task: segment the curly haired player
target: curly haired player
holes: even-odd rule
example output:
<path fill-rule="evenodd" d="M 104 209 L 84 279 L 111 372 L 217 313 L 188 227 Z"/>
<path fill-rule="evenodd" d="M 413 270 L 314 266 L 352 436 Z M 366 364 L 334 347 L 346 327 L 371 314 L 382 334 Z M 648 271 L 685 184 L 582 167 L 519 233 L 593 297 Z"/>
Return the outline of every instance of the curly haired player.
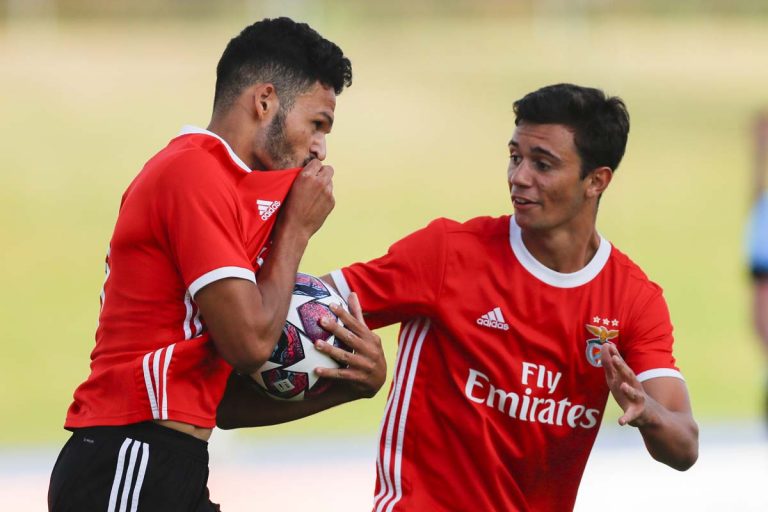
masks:
<path fill-rule="evenodd" d="M 326 138 L 333 126 L 336 97 L 351 81 L 351 64 L 338 47 L 306 25 L 282 17 L 253 23 L 229 42 L 218 64 L 213 114 L 208 129 L 186 127 L 146 164 L 124 194 L 106 260 L 107 273 L 89 378 L 76 389 L 64 426 L 73 434 L 62 450 L 51 475 L 48 502 L 51 511 L 218 511 L 208 496 L 208 439 L 217 421 L 227 422 L 227 410 L 217 411 L 227 389 L 234 397 L 247 378 L 239 376 L 257 370 L 273 351 L 284 324 L 298 266 L 310 237 L 320 228 L 333 207 L 332 168 L 321 163 L 326 158 Z M 356 359 L 379 371 L 367 372 L 351 385 L 338 384 L 309 406 L 323 408 L 375 394 L 386 375 L 379 339 L 360 322 L 340 310 L 339 314 L 358 339 Z M 336 326 L 336 334 L 350 334 L 349 330 Z"/>

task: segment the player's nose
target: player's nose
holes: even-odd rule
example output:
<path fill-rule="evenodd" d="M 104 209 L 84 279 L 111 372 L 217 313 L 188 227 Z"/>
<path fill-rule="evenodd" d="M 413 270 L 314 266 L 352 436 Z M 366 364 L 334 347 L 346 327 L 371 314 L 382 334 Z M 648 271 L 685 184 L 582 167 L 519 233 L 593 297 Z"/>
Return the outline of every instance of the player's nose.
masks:
<path fill-rule="evenodd" d="M 327 147 L 325 137 L 323 136 L 314 140 L 310 149 L 310 153 L 316 158 L 321 161 L 325 160 L 327 153 Z"/>
<path fill-rule="evenodd" d="M 524 159 L 519 165 L 515 166 L 510 165 L 508 172 L 508 181 L 510 186 L 517 187 L 527 187 L 531 186 L 531 181 L 532 175 L 530 167 Z"/>

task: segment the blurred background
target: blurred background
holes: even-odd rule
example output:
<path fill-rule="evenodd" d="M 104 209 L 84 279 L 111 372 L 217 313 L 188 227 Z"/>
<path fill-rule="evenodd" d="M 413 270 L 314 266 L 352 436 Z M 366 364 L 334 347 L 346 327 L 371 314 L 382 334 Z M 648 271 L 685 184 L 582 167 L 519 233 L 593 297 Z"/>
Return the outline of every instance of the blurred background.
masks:
<path fill-rule="evenodd" d="M 310 0 L 0 0 L 0 315 L 5 326 L 0 359 L 0 500 L 22 510 L 43 510 L 48 473 L 67 434 L 61 427 L 75 387 L 87 377 L 103 279 L 103 261 L 123 191 L 144 163 L 187 123 L 206 126 L 211 112 L 216 63 L 227 42 L 245 26 L 261 18 L 284 15 L 306 22 L 342 48 L 353 62 L 354 84 L 340 96 L 327 161 L 335 167 L 336 209 L 311 244 L 300 270 L 315 274 L 380 255 L 395 240 L 441 215 L 457 219 L 510 213 L 506 181 L 507 142 L 513 130 L 512 101 L 541 86 L 564 81 L 598 87 L 625 99 L 633 122 L 626 157 L 601 205 L 598 225 L 602 234 L 634 259 L 665 291 L 676 329 L 676 356 L 687 381 L 702 432 L 701 462 L 684 476 L 648 461 L 636 432 L 615 429 L 617 409 L 608 410 L 594 459 L 589 464 L 577 510 L 615 510 L 597 489 L 608 481 L 622 500 L 640 482 L 655 490 L 640 497 L 636 508 L 684 506 L 703 496 L 701 510 L 724 510 L 716 500 L 720 495 L 739 510 L 766 510 L 768 502 L 757 492 L 768 476 L 768 461 L 762 423 L 766 360 L 751 329 L 749 284 L 742 238 L 751 195 L 752 143 L 750 125 L 757 109 L 768 107 L 768 4 L 762 0 L 527 0 L 392 0 L 385 2 Z M 249 497 L 281 499 L 285 510 L 299 510 L 302 498 L 319 510 L 366 510 L 370 503 L 376 436 L 387 389 L 378 396 L 290 424 L 233 433 L 213 433 L 212 492 L 227 510 L 251 510 Z M 381 333 L 393 367 L 396 330 L 384 329 Z M 286 502 L 297 478 L 306 484 Z M 674 489 L 659 506 L 664 484 Z"/>

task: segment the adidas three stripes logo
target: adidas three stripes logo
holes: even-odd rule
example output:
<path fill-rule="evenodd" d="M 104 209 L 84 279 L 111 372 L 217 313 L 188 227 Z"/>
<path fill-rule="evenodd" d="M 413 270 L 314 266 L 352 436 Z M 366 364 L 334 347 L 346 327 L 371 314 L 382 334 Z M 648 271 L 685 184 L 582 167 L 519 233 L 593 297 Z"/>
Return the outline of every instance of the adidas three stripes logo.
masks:
<path fill-rule="evenodd" d="M 149 445 L 126 437 L 120 449 L 114 478 L 109 500 L 108 512 L 137 512 L 139 498 L 149 458 Z"/>

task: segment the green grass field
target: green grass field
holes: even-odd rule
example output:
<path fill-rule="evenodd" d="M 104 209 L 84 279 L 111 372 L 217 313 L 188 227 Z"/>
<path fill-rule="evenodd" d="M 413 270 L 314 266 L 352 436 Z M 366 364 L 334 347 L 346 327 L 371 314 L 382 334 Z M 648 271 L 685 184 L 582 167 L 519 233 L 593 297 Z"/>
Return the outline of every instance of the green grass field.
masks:
<path fill-rule="evenodd" d="M 513 128 L 512 101 L 539 86 L 566 81 L 601 87 L 626 99 L 633 122 L 627 155 L 601 206 L 599 225 L 601 233 L 633 257 L 665 290 L 676 327 L 678 361 L 687 378 L 697 418 L 705 420 L 757 417 L 765 361 L 750 328 L 748 285 L 742 257 L 742 227 L 747 207 L 750 154 L 748 123 L 755 108 L 768 105 L 768 33 L 763 22 L 692 20 L 613 19 L 548 21 L 533 19 L 393 21 L 382 24 L 322 19 L 312 21 L 320 32 L 339 43 L 354 63 L 354 85 L 340 97 L 327 161 L 335 167 L 336 210 L 311 245 L 301 269 L 316 275 L 350 262 L 378 256 L 394 240 L 440 215 L 463 220 L 480 214 L 499 215 L 510 211 L 505 181 L 506 145 Z M 87 376 L 103 273 L 103 260 L 122 192 L 144 162 L 186 123 L 207 125 L 217 60 L 227 40 L 245 25 L 244 20 L 184 24 L 64 24 L 57 27 L 15 26 L 0 29 L 0 141 L 0 238 L 0 312 L 5 329 L 0 360 L 0 410 L 5 411 L 0 443 L 53 442 L 66 437 L 61 427 L 74 387 Z M 306 431 L 341 435 L 376 431 L 387 389 L 375 399 L 345 406 L 309 419 L 260 431 L 271 434 Z M 395 329 L 381 333 L 394 365 Z"/>

